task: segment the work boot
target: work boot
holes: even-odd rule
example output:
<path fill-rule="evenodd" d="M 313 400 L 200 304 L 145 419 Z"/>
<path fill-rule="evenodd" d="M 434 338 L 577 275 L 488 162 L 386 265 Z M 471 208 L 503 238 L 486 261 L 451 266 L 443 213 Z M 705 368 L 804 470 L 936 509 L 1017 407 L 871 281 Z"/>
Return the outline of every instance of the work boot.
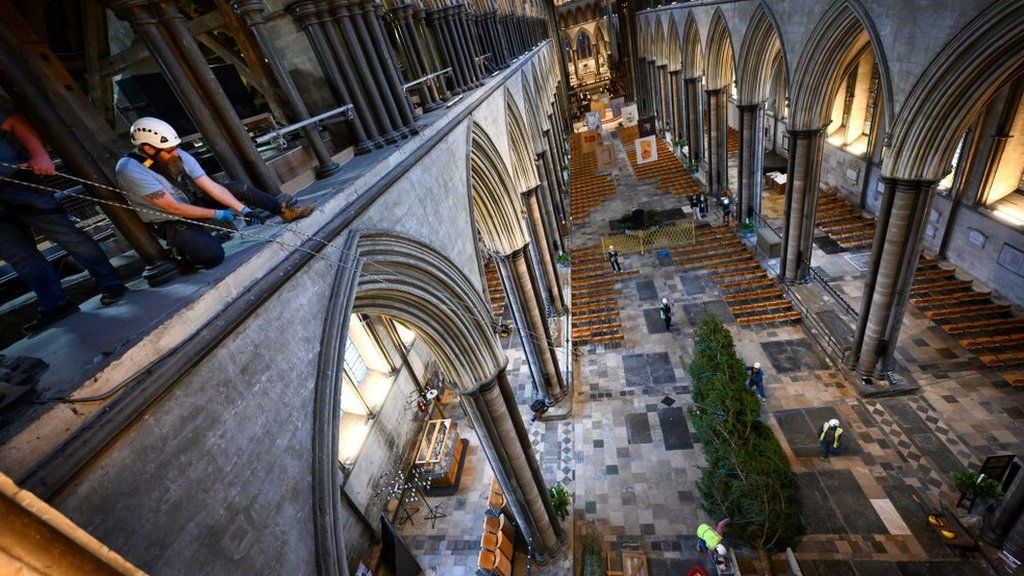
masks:
<path fill-rule="evenodd" d="M 283 222 L 289 222 L 307 217 L 313 213 L 314 209 L 312 206 L 292 206 L 286 203 L 282 203 L 280 207 L 281 210 L 280 215 Z"/>
<path fill-rule="evenodd" d="M 109 306 L 121 300 L 127 293 L 129 291 L 127 287 L 122 284 L 120 285 L 104 288 L 101 295 L 100 302 L 102 306 Z"/>

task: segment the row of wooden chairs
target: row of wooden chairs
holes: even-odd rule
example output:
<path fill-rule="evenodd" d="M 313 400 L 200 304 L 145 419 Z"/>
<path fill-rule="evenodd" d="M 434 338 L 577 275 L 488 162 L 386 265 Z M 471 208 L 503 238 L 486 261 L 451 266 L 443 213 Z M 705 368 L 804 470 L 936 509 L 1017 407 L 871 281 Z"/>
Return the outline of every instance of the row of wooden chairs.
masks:
<path fill-rule="evenodd" d="M 1024 362 L 1024 318 L 1013 316 L 1010 306 L 993 302 L 989 291 L 975 290 L 973 280 L 956 278 L 956 270 L 940 266 L 938 260 L 922 257 L 918 262 L 915 279 L 911 289 L 911 302 L 961 344 L 967 350 L 973 353 L 986 365 L 993 368 L 1001 368 Z"/>
<path fill-rule="evenodd" d="M 572 267 L 571 282 L 572 304 L 572 341 L 579 343 L 608 344 L 619 343 L 624 341 L 618 300 L 615 293 L 615 281 L 626 274 L 612 272 L 604 247 L 597 245 L 591 245 L 573 249 L 570 256 Z"/>
<path fill-rule="evenodd" d="M 848 250 L 856 250 L 868 247 L 873 242 L 874 228 L 874 221 L 836 192 L 830 190 L 820 192 L 817 199 L 815 225 L 839 245 Z"/>
<path fill-rule="evenodd" d="M 483 530 L 480 542 L 480 550 L 478 554 L 478 574 L 494 576 L 511 576 L 515 550 L 516 528 L 510 518 L 505 497 L 502 490 L 496 481 L 492 479 L 488 496 L 488 510 L 484 517 Z"/>
<path fill-rule="evenodd" d="M 744 325 L 799 321 L 801 317 L 779 287 L 771 280 L 750 251 L 733 233 L 728 226 L 698 227 L 696 245 L 669 251 L 676 265 L 688 271 L 703 269 L 712 272 L 722 294 L 737 322 Z"/>
<path fill-rule="evenodd" d="M 731 156 L 739 153 L 740 143 L 740 137 L 739 132 L 731 127 L 727 127 L 727 154 Z"/>
<path fill-rule="evenodd" d="M 490 304 L 495 315 L 502 316 L 506 305 L 506 297 L 499 271 L 496 264 L 489 259 L 485 264 L 485 276 Z"/>

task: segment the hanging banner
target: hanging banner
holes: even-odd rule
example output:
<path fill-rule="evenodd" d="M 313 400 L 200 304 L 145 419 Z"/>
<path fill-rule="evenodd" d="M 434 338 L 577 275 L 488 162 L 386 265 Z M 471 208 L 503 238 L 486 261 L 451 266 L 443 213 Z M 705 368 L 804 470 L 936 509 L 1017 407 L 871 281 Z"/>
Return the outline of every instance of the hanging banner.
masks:
<path fill-rule="evenodd" d="M 637 158 L 636 163 L 639 165 L 656 161 L 658 157 L 656 136 L 653 135 L 641 138 L 638 138 L 635 142 L 637 154 Z"/>
<path fill-rule="evenodd" d="M 596 132 L 588 131 L 581 134 L 581 152 L 586 153 L 595 152 L 600 141 L 599 134 Z"/>
<path fill-rule="evenodd" d="M 599 172 L 612 170 L 615 166 L 615 156 L 614 147 L 609 145 L 599 145 L 596 151 L 597 169 Z"/>
<path fill-rule="evenodd" d="M 623 115 L 623 110 L 625 106 L 625 100 L 621 97 L 611 99 L 610 103 L 613 117 L 619 117 Z"/>
<path fill-rule="evenodd" d="M 656 135 L 656 122 L 654 116 L 648 116 L 643 118 L 639 119 L 638 123 L 639 129 L 639 137 L 644 137 Z"/>
<path fill-rule="evenodd" d="M 638 120 L 638 112 L 636 104 L 630 104 L 632 105 L 625 106 L 621 109 L 622 117 L 622 126 L 628 127 L 636 125 Z"/>
<path fill-rule="evenodd" d="M 591 111 L 586 114 L 586 120 L 588 129 L 593 131 L 600 132 L 602 127 L 601 120 L 601 115 L 602 115 L 600 111 Z"/>

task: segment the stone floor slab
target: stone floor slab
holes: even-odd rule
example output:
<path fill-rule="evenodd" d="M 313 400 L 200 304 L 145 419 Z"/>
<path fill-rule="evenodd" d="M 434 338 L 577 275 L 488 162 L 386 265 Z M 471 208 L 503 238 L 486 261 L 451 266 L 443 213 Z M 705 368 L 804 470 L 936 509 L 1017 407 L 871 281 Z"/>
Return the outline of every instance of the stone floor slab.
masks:
<path fill-rule="evenodd" d="M 693 449 L 693 442 L 688 427 L 683 409 L 678 406 L 658 409 L 658 417 L 661 428 L 664 443 L 666 451 Z"/>

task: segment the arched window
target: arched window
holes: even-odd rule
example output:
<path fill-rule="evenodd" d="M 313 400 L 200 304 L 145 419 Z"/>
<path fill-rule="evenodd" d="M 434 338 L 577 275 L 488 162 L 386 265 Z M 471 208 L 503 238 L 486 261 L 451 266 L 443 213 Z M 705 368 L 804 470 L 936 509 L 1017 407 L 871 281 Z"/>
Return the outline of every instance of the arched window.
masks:
<path fill-rule="evenodd" d="M 580 31 L 577 36 L 576 43 L 576 49 L 578 57 L 584 59 L 592 57 L 592 44 L 589 35 L 582 31 Z"/>

